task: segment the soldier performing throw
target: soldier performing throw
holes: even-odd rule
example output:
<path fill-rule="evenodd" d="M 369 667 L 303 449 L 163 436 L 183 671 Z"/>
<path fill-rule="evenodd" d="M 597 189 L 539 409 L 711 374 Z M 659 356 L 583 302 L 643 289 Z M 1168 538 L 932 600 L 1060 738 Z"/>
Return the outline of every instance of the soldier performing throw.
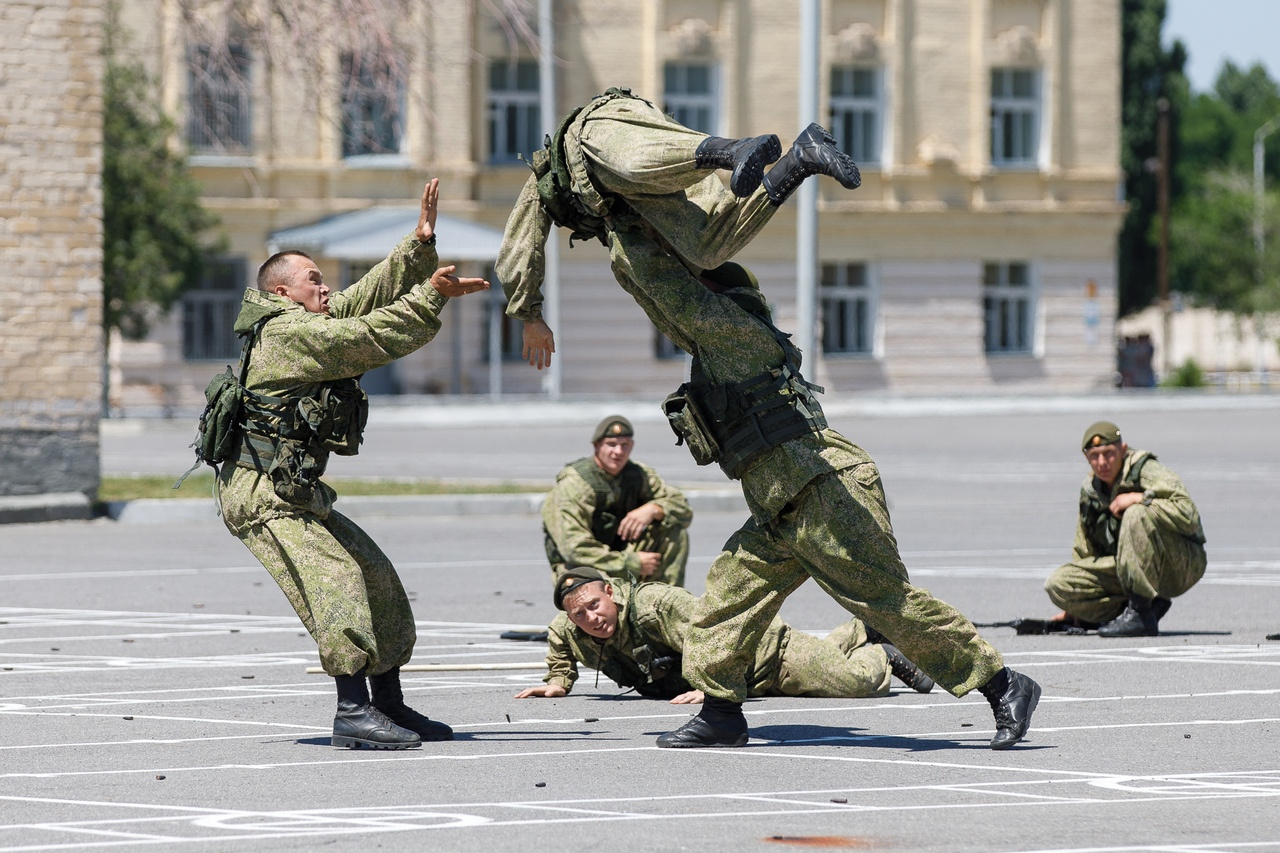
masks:
<path fill-rule="evenodd" d="M 652 468 L 629 459 L 635 442 L 632 423 L 621 415 L 609 415 L 598 424 L 592 435 L 593 455 L 568 464 L 557 474 L 556 483 L 542 504 L 543 534 L 554 583 L 566 568 L 587 566 L 619 580 L 655 580 L 678 586 L 683 584 L 689 549 L 688 527 L 693 514 L 682 492 L 665 483 Z"/>
<path fill-rule="evenodd" d="M 742 746 L 747 740 L 747 724 L 740 705 L 749 694 L 748 675 L 766 631 L 788 595 L 811 577 L 836 601 L 899 648 L 907 658 L 956 697 L 977 688 L 990 702 L 997 725 L 991 748 L 1008 749 L 1024 737 L 1042 690 L 1032 679 L 1004 667 L 1001 656 L 960 612 L 910 583 L 894 538 L 878 470 L 867 453 L 827 426 L 813 387 L 800 376 L 800 353 L 775 325 L 753 274 L 731 262 L 694 278 L 677 258 L 662 249 L 649 224 L 638 217 L 613 216 L 609 236 L 614 274 L 660 330 L 694 357 L 690 381 L 663 404 L 673 426 L 701 465 L 717 461 L 729 477 L 740 480 L 752 517 L 727 543 L 710 568 L 706 590 L 695 610 L 684 649 L 683 676 L 707 697 L 699 716 L 657 740 L 662 747 Z"/>
<path fill-rule="evenodd" d="M 401 749 L 453 738 L 451 729 L 408 708 L 403 701 L 398 668 L 409 661 L 417 634 L 408 599 L 392 563 L 362 529 L 332 508 L 336 493 L 320 479 L 331 453 L 356 454 L 367 415 L 367 400 L 356 379 L 366 371 L 390 363 L 430 342 L 440 328 L 439 315 L 449 298 L 488 288 L 483 279 L 455 277 L 452 265 L 437 269 L 436 234 L 439 183 L 433 179 L 424 189 L 417 228 L 359 282 L 332 297 L 316 264 L 302 252 L 288 251 L 271 256 L 259 269 L 257 287 L 247 290 L 234 330 L 247 338 L 242 360 L 247 360 L 243 415 L 236 433 L 239 442 L 234 463 L 223 465 L 218 481 L 222 517 L 229 531 L 240 538 L 272 575 L 318 645 L 324 671 L 335 678 L 338 696 L 332 745 Z"/>
<path fill-rule="evenodd" d="M 1045 589 L 1052 601 L 1064 610 L 1058 618 L 1085 628 L 1097 627 L 1100 637 L 1158 636 L 1158 623 L 1171 606 L 1171 599 L 1188 591 L 1204 574 L 1207 562 L 1204 533 L 1199 513 L 1178 476 L 1149 452 L 1128 448 L 1116 424 L 1103 420 L 1086 428 L 1081 448 L 1093 472 L 1080 487 L 1080 510 L 1071 562 L 1060 567 L 1046 580 Z"/>
<path fill-rule="evenodd" d="M 673 705 L 703 703 L 704 695 L 682 678 L 681 660 L 697 599 L 690 592 L 663 584 L 617 582 L 590 568 L 570 569 L 560 577 L 553 598 L 561 611 L 549 628 L 546 685 L 522 690 L 515 698 L 564 696 L 570 692 L 578 676 L 578 662 L 602 672 L 622 687 L 632 687 L 644 696 L 669 699 Z M 801 696 L 825 698 L 862 698 L 888 695 L 890 671 L 915 691 L 927 694 L 934 683 L 881 637 L 876 637 L 854 618 L 821 639 L 805 634 L 774 618 L 756 648 L 748 696 Z"/>

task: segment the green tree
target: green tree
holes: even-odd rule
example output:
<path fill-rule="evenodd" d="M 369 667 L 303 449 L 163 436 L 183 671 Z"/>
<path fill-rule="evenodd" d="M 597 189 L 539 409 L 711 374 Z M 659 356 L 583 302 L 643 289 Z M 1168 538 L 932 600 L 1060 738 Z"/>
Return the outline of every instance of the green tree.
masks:
<path fill-rule="evenodd" d="M 1157 293 L 1158 243 L 1152 240 L 1152 223 L 1158 220 L 1157 176 L 1149 166 L 1157 157 L 1157 101 L 1164 97 L 1172 104 L 1170 143 L 1172 163 L 1178 163 L 1178 107 L 1186 102 L 1190 90 L 1184 72 L 1187 52 L 1180 41 L 1165 49 L 1161 39 L 1167 0 L 1122 0 L 1122 40 L 1123 46 L 1121 156 L 1128 210 L 1119 238 L 1119 310 L 1122 315 L 1138 310 L 1149 304 Z M 1177 198 L 1179 174 L 1175 172 L 1171 195 Z"/>
<path fill-rule="evenodd" d="M 201 207 L 199 186 L 187 172 L 184 154 L 173 146 L 176 127 L 151 98 L 151 84 L 141 65 L 119 62 L 108 27 L 104 89 L 103 211 L 104 215 L 104 324 L 108 331 L 118 328 L 126 338 L 138 339 L 146 335 L 155 309 L 168 310 L 185 290 L 198 283 L 207 249 L 200 241 L 201 234 L 218 221 Z"/>
<path fill-rule="evenodd" d="M 1183 190 L 1171 213 L 1171 287 L 1190 296 L 1194 302 L 1245 316 L 1280 309 L 1280 230 L 1275 192 L 1266 193 L 1263 219 L 1265 252 L 1260 258 L 1254 242 L 1253 137 L 1258 127 L 1280 114 L 1280 89 L 1260 64 L 1244 70 L 1227 61 L 1220 72 L 1212 92 L 1194 95 L 1186 105 L 1181 130 L 1181 155 L 1178 165 Z M 1280 136 L 1271 138 L 1263 175 L 1272 188 L 1280 175 Z"/>

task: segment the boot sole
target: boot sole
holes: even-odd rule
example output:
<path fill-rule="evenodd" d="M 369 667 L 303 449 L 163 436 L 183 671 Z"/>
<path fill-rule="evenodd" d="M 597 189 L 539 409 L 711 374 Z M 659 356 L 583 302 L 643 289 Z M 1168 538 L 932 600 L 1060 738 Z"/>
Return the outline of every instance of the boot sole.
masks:
<path fill-rule="evenodd" d="M 744 734 L 740 739 L 730 743 L 726 742 L 705 743 L 701 742 L 670 742 L 664 743 L 660 742 L 657 744 L 659 748 L 738 748 L 746 745 L 749 739 L 748 735 Z"/>
<path fill-rule="evenodd" d="M 737 197 L 746 197 L 751 195 L 759 186 L 763 179 L 765 166 L 775 162 L 781 157 L 782 152 L 780 140 L 774 136 L 769 139 L 733 172 L 730 181 L 731 192 Z"/>
<path fill-rule="evenodd" d="M 1032 719 L 1042 693 L 1042 689 L 1037 683 L 1032 693 L 1032 697 L 1027 714 L 1027 724 L 1021 735 L 1015 739 L 999 745 L 992 745 L 990 749 L 997 750 L 1005 750 L 1011 748 L 1022 740 L 1030 730 Z"/>
<path fill-rule="evenodd" d="M 345 736 L 335 736 L 330 737 L 332 747 L 355 749 L 365 747 L 374 749 L 397 750 L 420 748 L 422 742 L 412 743 L 383 743 Z"/>

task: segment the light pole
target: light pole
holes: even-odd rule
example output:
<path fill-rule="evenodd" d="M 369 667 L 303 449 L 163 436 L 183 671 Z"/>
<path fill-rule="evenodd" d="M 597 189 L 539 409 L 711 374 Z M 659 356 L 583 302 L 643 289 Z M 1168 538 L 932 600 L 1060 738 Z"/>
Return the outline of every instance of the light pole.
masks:
<path fill-rule="evenodd" d="M 1255 206 L 1253 224 L 1253 236 L 1259 264 L 1259 274 L 1261 274 L 1261 263 L 1264 246 L 1264 229 L 1263 225 L 1264 211 L 1264 142 L 1267 136 L 1280 127 L 1280 116 L 1276 116 L 1255 130 L 1253 146 L 1253 183 Z"/>

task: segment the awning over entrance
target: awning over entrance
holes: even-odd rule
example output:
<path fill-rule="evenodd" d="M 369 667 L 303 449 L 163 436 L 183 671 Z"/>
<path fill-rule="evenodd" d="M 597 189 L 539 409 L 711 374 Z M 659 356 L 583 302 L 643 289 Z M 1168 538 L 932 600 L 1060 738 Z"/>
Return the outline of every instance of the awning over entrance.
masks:
<path fill-rule="evenodd" d="M 399 205 L 375 207 L 334 216 L 313 224 L 272 232 L 268 238 L 268 251 L 272 253 L 288 249 L 296 249 L 338 260 L 375 262 L 382 260 L 399 241 L 416 227 L 420 210 L 418 206 Z M 502 238 L 502 232 L 493 228 L 440 214 L 437 218 L 436 230 L 440 237 L 439 249 L 442 262 L 467 261 L 492 261 L 496 259 Z"/>

